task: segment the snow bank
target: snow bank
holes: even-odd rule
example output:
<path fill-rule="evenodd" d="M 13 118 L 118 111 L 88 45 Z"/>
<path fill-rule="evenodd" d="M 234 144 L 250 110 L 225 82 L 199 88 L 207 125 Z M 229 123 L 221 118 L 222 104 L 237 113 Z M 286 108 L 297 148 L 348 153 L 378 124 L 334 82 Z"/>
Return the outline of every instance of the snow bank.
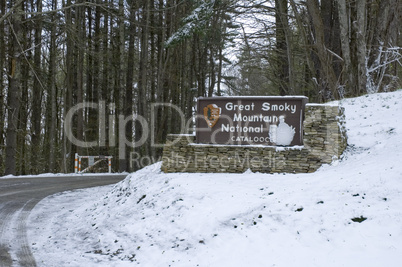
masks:
<path fill-rule="evenodd" d="M 64 193 L 44 199 L 35 209 L 30 218 L 29 238 L 33 244 L 32 249 L 39 266 L 131 266 L 136 263 L 142 266 L 357 266 L 399 266 L 402 249 L 402 90 L 392 93 L 371 95 L 340 101 L 341 105 L 345 107 L 349 145 L 341 160 L 331 165 L 326 165 L 313 174 L 264 174 L 247 172 L 243 174 L 165 174 L 160 172 L 160 162 L 130 175 L 123 181 L 113 186 Z"/>

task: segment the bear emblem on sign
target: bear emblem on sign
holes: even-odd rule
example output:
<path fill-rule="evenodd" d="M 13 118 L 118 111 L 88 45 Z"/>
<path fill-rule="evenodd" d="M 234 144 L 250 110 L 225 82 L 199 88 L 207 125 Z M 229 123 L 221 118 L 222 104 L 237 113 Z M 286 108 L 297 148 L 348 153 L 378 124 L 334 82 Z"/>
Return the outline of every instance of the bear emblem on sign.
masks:
<path fill-rule="evenodd" d="M 212 128 L 217 122 L 220 116 L 221 112 L 221 108 L 220 108 L 215 104 L 210 104 L 203 108 L 204 113 L 204 117 L 209 127 Z"/>

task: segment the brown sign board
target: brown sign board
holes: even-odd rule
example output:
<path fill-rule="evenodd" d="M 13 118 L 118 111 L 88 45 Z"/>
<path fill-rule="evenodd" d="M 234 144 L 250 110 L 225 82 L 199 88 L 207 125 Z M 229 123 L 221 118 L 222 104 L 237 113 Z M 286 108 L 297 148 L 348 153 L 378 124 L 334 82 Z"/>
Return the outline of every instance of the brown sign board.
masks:
<path fill-rule="evenodd" d="M 196 142 L 203 144 L 251 145 L 288 146 L 303 145 L 303 124 L 305 104 L 308 102 L 308 98 L 303 96 L 267 97 L 261 96 L 255 97 L 239 96 L 241 97 L 204 97 L 198 98 L 197 105 L 196 128 Z"/>

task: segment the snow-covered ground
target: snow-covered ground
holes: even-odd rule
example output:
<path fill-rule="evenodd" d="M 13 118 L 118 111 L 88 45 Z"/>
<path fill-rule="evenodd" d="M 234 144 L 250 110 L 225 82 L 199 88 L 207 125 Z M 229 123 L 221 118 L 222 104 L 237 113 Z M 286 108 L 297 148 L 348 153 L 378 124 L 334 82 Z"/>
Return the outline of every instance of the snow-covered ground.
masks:
<path fill-rule="evenodd" d="M 311 174 L 264 174 L 247 172 L 242 174 L 190 174 L 186 173 L 166 174 L 160 172 L 160 162 L 130 175 L 117 185 L 63 193 L 49 197 L 39 203 L 30 216 L 28 234 L 38 266 L 217 266 L 336 266 L 395 267 L 401 265 L 402 245 L 402 90 L 391 93 L 375 94 L 341 101 L 341 105 L 345 107 L 349 146 L 342 159 L 326 166 Z"/>

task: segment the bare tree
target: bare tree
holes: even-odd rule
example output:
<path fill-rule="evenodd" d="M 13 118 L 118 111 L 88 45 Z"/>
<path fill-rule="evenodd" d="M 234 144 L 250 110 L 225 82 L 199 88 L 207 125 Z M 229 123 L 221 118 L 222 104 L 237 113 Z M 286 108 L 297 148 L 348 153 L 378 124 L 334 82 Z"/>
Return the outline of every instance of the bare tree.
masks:
<path fill-rule="evenodd" d="M 320 89 L 323 100 L 328 100 L 334 98 L 339 100 L 339 87 L 338 80 L 335 73 L 333 68 L 332 61 L 333 54 L 330 53 L 325 42 L 325 30 L 323 21 L 321 15 L 319 6 L 317 0 L 307 0 L 307 5 L 309 13 L 312 19 L 312 24 L 314 33 L 313 42 L 314 51 L 317 55 L 319 59 L 321 80 Z"/>
<path fill-rule="evenodd" d="M 49 60 L 48 81 L 47 86 L 49 93 L 49 101 L 48 110 L 51 112 L 48 114 L 49 120 L 49 133 L 48 137 L 49 151 L 49 160 L 48 158 L 49 166 L 49 171 L 54 173 L 55 169 L 56 161 L 57 137 L 57 102 L 56 79 L 56 59 L 57 55 L 56 38 L 56 23 L 55 14 L 53 13 L 51 17 L 51 21 L 53 22 L 51 26 L 49 54 Z M 52 0 L 52 8 L 53 10 L 57 9 L 57 0 Z"/>
<path fill-rule="evenodd" d="M 4 148 L 3 150 L 4 144 L 4 130 L 5 124 L 6 118 L 5 120 L 6 113 L 5 111 L 6 105 L 4 105 L 5 101 L 5 79 L 4 81 L 5 73 L 6 52 L 5 37 L 5 21 L 0 22 L 0 173 L 4 172 L 3 171 L 3 166 Z M 0 1 L 0 13 L 5 15 L 6 5 L 5 1 Z"/>
<path fill-rule="evenodd" d="M 15 10 L 11 16 L 10 23 L 10 58 L 9 84 L 8 93 L 8 99 L 7 103 L 8 107 L 8 116 L 7 137 L 6 141 L 7 145 L 6 149 L 5 168 L 5 174 L 17 174 L 16 163 L 17 140 L 18 122 L 20 103 L 21 87 L 20 89 L 21 69 L 21 61 L 22 53 L 20 40 L 22 40 L 22 31 L 21 27 L 23 10 L 20 4 L 14 2 L 15 6 Z"/>
<path fill-rule="evenodd" d="M 33 82 L 33 91 L 32 93 L 34 97 L 32 100 L 32 136 L 31 159 L 31 173 L 38 173 L 40 170 L 39 166 L 40 158 L 37 153 L 42 150 L 40 149 L 41 121 L 41 113 L 42 101 L 43 91 L 42 93 L 43 86 L 41 80 L 43 76 L 42 73 L 42 30 L 43 24 L 42 15 L 38 15 L 36 18 L 36 26 L 34 30 L 34 34 L 35 38 L 34 41 L 35 45 L 34 56 L 34 64 L 35 78 Z M 38 0 L 36 4 L 37 12 L 41 14 L 43 6 L 42 0 Z"/>

